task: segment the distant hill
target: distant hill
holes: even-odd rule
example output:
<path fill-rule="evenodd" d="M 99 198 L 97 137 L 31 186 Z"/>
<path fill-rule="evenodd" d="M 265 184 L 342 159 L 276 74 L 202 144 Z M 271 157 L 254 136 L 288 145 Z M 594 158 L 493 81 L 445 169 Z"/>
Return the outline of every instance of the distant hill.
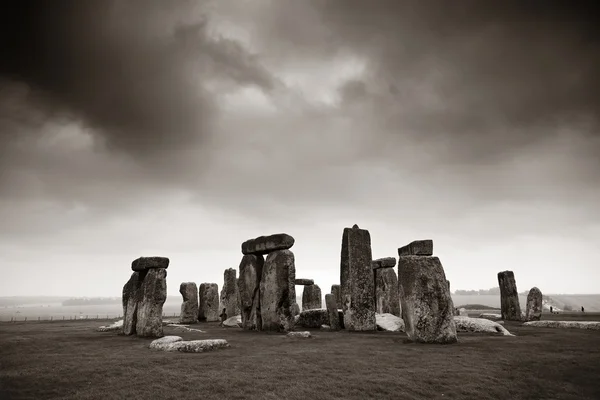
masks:
<path fill-rule="evenodd" d="M 70 297 L 52 296 L 12 296 L 8 297 L 0 297 L 0 307 L 10 307 L 23 305 L 40 304 L 52 304 L 61 303 Z"/>

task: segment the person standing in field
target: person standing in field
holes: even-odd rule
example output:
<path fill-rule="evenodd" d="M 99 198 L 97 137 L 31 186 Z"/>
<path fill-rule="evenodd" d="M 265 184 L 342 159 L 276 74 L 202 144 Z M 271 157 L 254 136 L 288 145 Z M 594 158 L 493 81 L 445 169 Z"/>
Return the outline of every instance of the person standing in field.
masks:
<path fill-rule="evenodd" d="M 554 307 L 550 306 L 550 312 L 553 313 L 553 308 Z"/>
<path fill-rule="evenodd" d="M 583 313 L 584 311 L 585 313 L 583 305 L 581 308 L 581 312 Z"/>
<path fill-rule="evenodd" d="M 227 319 L 226 308 L 224 308 L 219 316 L 221 319 L 220 326 L 223 327 L 226 320 Z"/>

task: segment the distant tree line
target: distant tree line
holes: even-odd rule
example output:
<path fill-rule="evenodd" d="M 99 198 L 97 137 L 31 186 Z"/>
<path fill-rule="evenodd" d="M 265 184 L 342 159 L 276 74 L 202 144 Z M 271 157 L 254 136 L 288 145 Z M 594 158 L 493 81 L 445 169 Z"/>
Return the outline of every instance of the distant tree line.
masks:
<path fill-rule="evenodd" d="M 455 290 L 454 294 L 457 295 L 499 295 L 500 293 L 500 289 L 499 287 L 496 287 L 485 290 L 486 289 L 472 290 Z"/>
<path fill-rule="evenodd" d="M 121 298 L 117 297 L 96 297 L 94 298 L 71 298 L 63 301 L 62 304 L 64 306 L 74 306 L 95 305 L 118 304 L 121 304 Z"/>

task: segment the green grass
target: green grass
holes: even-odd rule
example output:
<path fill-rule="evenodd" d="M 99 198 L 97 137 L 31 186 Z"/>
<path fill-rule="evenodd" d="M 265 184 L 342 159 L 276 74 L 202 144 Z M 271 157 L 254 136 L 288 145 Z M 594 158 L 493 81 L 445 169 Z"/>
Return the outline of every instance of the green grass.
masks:
<path fill-rule="evenodd" d="M 0 323 L 0 395 L 1 399 L 253 399 L 449 399 L 600 399 L 600 332 L 571 329 L 528 328 L 508 321 L 505 325 L 516 337 L 461 334 L 459 344 L 442 346 L 405 343 L 405 334 L 384 332 L 370 333 L 329 332 L 313 330 L 313 339 L 291 339 L 279 334 L 245 332 L 235 328 L 221 328 L 215 323 L 197 325 L 204 333 L 178 333 L 172 328 L 165 328 L 165 334 L 175 334 L 185 339 L 222 338 L 229 340 L 231 348 L 203 354 L 168 353 L 148 350 L 150 340 L 94 331 L 99 321 Z"/>

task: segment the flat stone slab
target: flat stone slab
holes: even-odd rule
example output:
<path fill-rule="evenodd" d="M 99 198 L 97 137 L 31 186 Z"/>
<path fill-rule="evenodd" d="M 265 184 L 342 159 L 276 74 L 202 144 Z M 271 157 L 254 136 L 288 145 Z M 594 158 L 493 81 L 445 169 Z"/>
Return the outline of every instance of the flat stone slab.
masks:
<path fill-rule="evenodd" d="M 373 269 L 386 268 L 392 268 L 396 266 L 396 259 L 393 257 L 387 257 L 383 258 L 377 259 L 371 262 L 371 265 Z"/>
<path fill-rule="evenodd" d="M 392 314 L 388 313 L 381 314 L 375 313 L 376 320 L 377 330 L 384 331 L 401 332 L 405 332 L 405 326 L 404 321 L 400 318 Z"/>
<path fill-rule="evenodd" d="M 237 315 L 229 318 L 223 322 L 223 326 L 228 327 L 235 327 L 233 328 L 241 327 L 242 325 L 242 319 L 241 315 Z"/>
<path fill-rule="evenodd" d="M 531 321 L 523 323 L 523 326 L 541 327 L 548 328 L 564 328 L 581 329 L 596 330 L 600 330 L 600 322 L 596 321 Z"/>
<path fill-rule="evenodd" d="M 455 316 L 454 319 L 456 327 L 457 332 L 467 332 L 488 333 L 499 334 L 507 336 L 515 336 L 512 334 L 501 325 L 496 322 L 487 319 L 481 318 L 473 318 L 462 316 Z"/>
<path fill-rule="evenodd" d="M 152 349 L 173 352 L 171 351 L 176 351 L 188 353 L 198 353 L 216 350 L 218 349 L 231 347 L 225 339 L 215 339 L 201 340 L 183 341 L 181 337 L 177 336 L 165 336 L 165 337 L 155 340 L 148 346 Z"/>
<path fill-rule="evenodd" d="M 314 285 L 314 280 L 312 279 L 306 279 L 298 278 L 294 280 L 295 285 L 299 285 L 306 286 Z"/>
<path fill-rule="evenodd" d="M 122 331 L 123 327 L 124 320 L 119 320 L 110 325 L 105 326 L 101 326 L 97 329 L 99 332 Z"/>
<path fill-rule="evenodd" d="M 295 239 L 290 235 L 282 233 L 265 236 L 261 236 L 254 239 L 250 239 L 242 243 L 241 248 L 243 254 L 246 255 L 252 254 L 259 255 L 265 255 L 273 251 L 290 249 L 295 244 Z"/>
<path fill-rule="evenodd" d="M 155 257 L 141 257 L 133 261 L 131 267 L 133 271 L 141 271 L 149 269 L 158 268 L 162 268 L 166 269 L 169 265 L 169 258 L 163 257 L 153 256 Z"/>
<path fill-rule="evenodd" d="M 398 248 L 398 254 L 400 257 L 405 256 L 433 256 L 433 240 L 418 240 L 410 243 L 402 247 Z"/>
<path fill-rule="evenodd" d="M 286 335 L 287 337 L 300 338 L 311 338 L 312 336 L 310 332 L 308 331 L 304 331 L 302 332 L 290 332 Z"/>

